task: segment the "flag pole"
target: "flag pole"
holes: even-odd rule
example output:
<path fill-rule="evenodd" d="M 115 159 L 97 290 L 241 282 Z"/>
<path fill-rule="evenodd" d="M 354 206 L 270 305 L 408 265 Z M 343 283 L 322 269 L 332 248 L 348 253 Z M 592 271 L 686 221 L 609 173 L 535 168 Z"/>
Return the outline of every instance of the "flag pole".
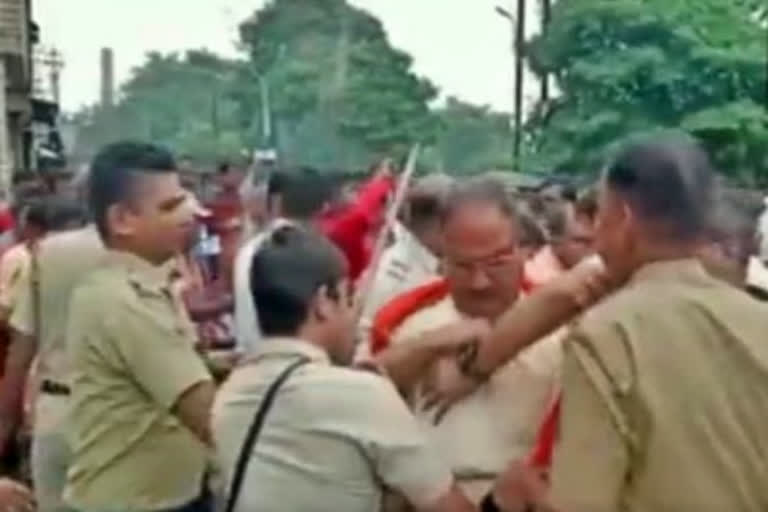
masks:
<path fill-rule="evenodd" d="M 416 143 L 411 149 L 403 172 L 399 180 L 392 200 L 386 214 L 385 223 L 379 234 L 374 247 L 370 264 L 363 276 L 357 294 L 358 298 L 356 316 L 359 320 L 370 297 L 375 278 L 383 253 L 387 246 L 387 242 L 397 220 L 398 213 L 405 199 L 407 191 L 415 170 L 417 160 L 421 147 Z"/>

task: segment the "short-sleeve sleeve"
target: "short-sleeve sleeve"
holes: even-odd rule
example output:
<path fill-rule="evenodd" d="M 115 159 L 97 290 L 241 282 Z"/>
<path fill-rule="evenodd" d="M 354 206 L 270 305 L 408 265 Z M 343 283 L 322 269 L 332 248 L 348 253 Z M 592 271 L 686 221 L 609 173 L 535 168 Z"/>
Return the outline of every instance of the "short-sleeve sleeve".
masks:
<path fill-rule="evenodd" d="M 16 296 L 9 320 L 9 324 L 12 329 L 25 336 L 31 337 L 35 335 L 35 327 L 33 295 L 30 281 L 31 276 L 29 271 L 22 273 L 15 284 Z"/>
<path fill-rule="evenodd" d="M 29 257 L 27 252 L 17 249 L 8 253 L 0 262 L 0 305 L 8 309 L 12 309 L 19 289 L 19 284 L 29 265 Z"/>
<path fill-rule="evenodd" d="M 356 392 L 354 408 L 359 412 L 350 427 L 357 430 L 357 436 L 364 443 L 378 476 L 387 487 L 401 493 L 415 508 L 426 508 L 434 505 L 436 501 L 450 491 L 454 479 L 447 463 L 441 458 L 438 452 L 428 441 L 427 437 L 391 383 L 383 377 L 365 374 L 366 384 Z"/>
<path fill-rule="evenodd" d="M 163 407 L 169 409 L 173 408 L 182 394 L 198 383 L 210 380 L 210 375 L 199 355 L 194 351 L 194 342 L 178 319 L 170 301 L 160 297 L 147 297 L 140 300 L 130 300 L 110 317 L 105 327 L 109 331 L 105 337 L 113 343 L 120 359 L 115 364 L 127 366 L 127 371 L 133 376 L 138 384 Z"/>

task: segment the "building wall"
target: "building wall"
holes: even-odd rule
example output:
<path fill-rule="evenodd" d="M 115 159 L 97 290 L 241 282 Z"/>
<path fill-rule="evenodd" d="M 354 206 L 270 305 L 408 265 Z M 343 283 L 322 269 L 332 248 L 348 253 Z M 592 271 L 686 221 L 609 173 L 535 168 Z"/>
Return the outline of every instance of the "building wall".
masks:
<path fill-rule="evenodd" d="M 0 102 L 0 140 L 0 195 L 8 197 L 13 173 L 24 169 L 24 155 L 23 132 L 31 116 L 31 59 L 29 29 L 31 18 L 31 0 L 0 0 L 0 68 L 0 95 L 4 96 Z"/>

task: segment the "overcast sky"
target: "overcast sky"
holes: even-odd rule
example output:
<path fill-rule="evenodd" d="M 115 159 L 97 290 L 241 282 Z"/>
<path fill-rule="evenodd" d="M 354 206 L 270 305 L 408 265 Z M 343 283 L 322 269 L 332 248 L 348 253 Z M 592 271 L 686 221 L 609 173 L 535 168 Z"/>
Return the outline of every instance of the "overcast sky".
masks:
<path fill-rule="evenodd" d="M 59 47 L 65 60 L 61 86 L 64 109 L 71 110 L 97 101 L 99 94 L 99 49 L 108 46 L 114 49 L 116 79 L 119 84 L 128 77 L 131 69 L 141 63 L 146 52 L 156 49 L 163 52 L 204 47 L 224 55 L 235 56 L 236 25 L 265 2 L 259 0 L 33 0 L 34 17 L 41 27 L 42 43 Z M 466 100 L 510 111 L 512 92 L 509 22 L 494 12 L 494 6 L 511 4 L 511 0 L 349 0 L 354 4 L 367 10 L 382 20 L 393 44 L 414 56 L 414 71 L 433 80 L 443 95 L 454 95 Z"/>

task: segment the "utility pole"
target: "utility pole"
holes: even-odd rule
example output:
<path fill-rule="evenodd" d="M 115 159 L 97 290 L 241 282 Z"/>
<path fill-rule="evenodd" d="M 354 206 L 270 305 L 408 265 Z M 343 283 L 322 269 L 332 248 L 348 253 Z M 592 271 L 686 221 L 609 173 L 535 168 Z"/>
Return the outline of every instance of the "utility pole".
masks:
<path fill-rule="evenodd" d="M 268 82 L 263 75 L 259 74 L 258 79 L 260 88 L 262 123 L 261 121 L 264 140 L 264 144 L 272 145 L 272 121 L 269 88 Z"/>
<path fill-rule="evenodd" d="M 514 88 L 514 122 L 513 145 L 513 164 L 515 172 L 520 172 L 520 161 L 523 115 L 524 79 L 524 66 L 523 45 L 525 38 L 526 8 L 526 0 L 517 0 L 517 12 L 515 17 L 505 8 L 498 6 L 496 8 L 496 12 L 509 21 L 512 32 L 512 44 L 511 46 L 515 61 Z"/>
<path fill-rule="evenodd" d="M 101 48 L 101 55 L 100 63 L 101 67 L 101 107 L 107 109 L 114 106 L 114 58 L 112 48 Z"/>
<path fill-rule="evenodd" d="M 44 54 L 41 64 L 48 66 L 52 93 L 54 102 L 58 105 L 60 105 L 61 96 L 60 85 L 60 75 L 64 65 L 64 61 L 60 52 L 55 48 L 51 48 L 51 50 Z"/>
<path fill-rule="evenodd" d="M 541 34 L 545 33 L 551 20 L 552 0 L 541 0 Z M 541 94 L 540 99 L 542 104 L 546 104 L 550 100 L 549 78 L 549 74 L 545 72 L 541 78 Z"/>

